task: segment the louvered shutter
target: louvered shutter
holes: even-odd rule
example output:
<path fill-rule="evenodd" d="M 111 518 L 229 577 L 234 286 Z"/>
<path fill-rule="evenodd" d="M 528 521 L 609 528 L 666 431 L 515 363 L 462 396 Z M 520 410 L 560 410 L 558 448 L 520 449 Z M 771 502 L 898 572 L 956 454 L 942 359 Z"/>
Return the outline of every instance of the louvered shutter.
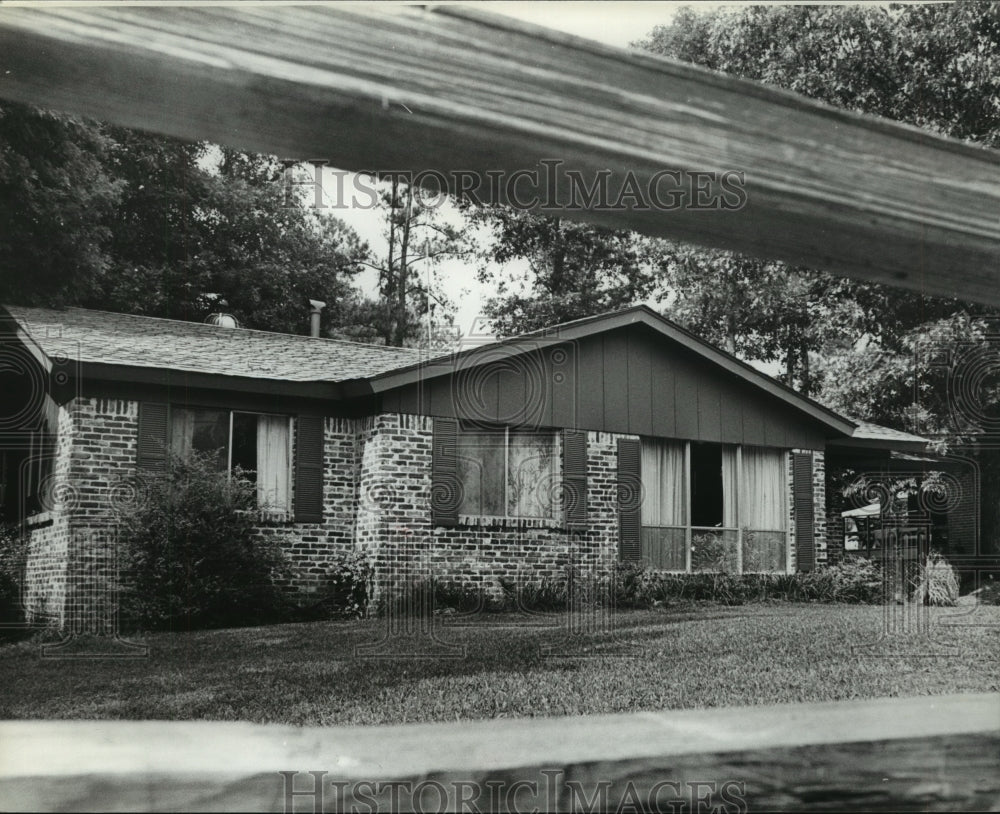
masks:
<path fill-rule="evenodd" d="M 563 485 L 565 520 L 568 529 L 581 530 L 586 528 L 588 516 L 587 483 L 587 433 L 582 431 L 568 429 L 563 431 Z"/>
<path fill-rule="evenodd" d="M 816 560 L 815 554 L 814 513 L 812 473 L 813 457 L 811 453 L 793 453 L 793 494 L 795 518 L 796 555 L 797 571 L 810 571 L 814 569 Z"/>
<path fill-rule="evenodd" d="M 307 522 L 314 523 L 323 521 L 324 424 L 323 416 L 311 415 L 298 415 L 296 425 L 295 462 L 295 493 L 294 497 L 296 522 Z"/>
<path fill-rule="evenodd" d="M 458 479 L 457 454 L 458 420 L 451 418 L 435 418 L 433 424 L 431 510 L 433 524 L 437 526 L 453 527 L 458 525 L 459 508 L 462 501 L 462 487 Z"/>
<path fill-rule="evenodd" d="M 137 467 L 140 471 L 159 473 L 166 471 L 168 451 L 168 428 L 169 406 L 164 403 L 140 402 L 138 416 L 137 461 Z"/>
<path fill-rule="evenodd" d="M 640 442 L 636 439 L 619 439 L 617 444 L 618 462 L 617 494 L 619 522 L 619 554 L 621 560 L 638 562 L 641 558 L 641 520 L 640 516 L 641 498 L 641 465 Z"/>

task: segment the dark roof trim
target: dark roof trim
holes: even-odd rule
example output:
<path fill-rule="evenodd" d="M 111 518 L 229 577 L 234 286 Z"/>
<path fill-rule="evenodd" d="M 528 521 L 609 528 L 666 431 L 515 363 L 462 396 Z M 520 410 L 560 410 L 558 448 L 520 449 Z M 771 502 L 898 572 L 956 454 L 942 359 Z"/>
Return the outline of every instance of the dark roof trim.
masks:
<path fill-rule="evenodd" d="M 877 472 L 885 472 L 899 475 L 923 473 L 937 471 L 961 472 L 976 469 L 976 463 L 971 457 L 960 455 L 941 455 L 924 452 L 917 454 L 894 450 L 857 450 L 856 454 L 846 457 L 849 450 L 837 448 L 837 455 L 830 457 L 828 447 L 828 461 L 834 462 L 836 466 L 860 470 L 868 469 Z"/>
<path fill-rule="evenodd" d="M 553 344 L 577 340 L 615 329 L 641 324 L 676 342 L 748 383 L 763 390 L 839 434 L 851 436 L 857 424 L 758 371 L 750 365 L 700 339 L 643 304 L 620 311 L 577 320 L 442 357 L 396 369 L 370 378 L 363 383 L 356 379 L 349 391 L 361 395 L 370 386 L 370 392 L 379 393 L 469 367 L 519 355 L 537 349 L 541 339 Z"/>
<path fill-rule="evenodd" d="M 105 363 L 85 362 L 80 365 L 80 375 L 83 380 L 121 382 L 179 388 L 191 388 L 288 397 L 330 400 L 339 400 L 343 398 L 343 392 L 339 384 L 328 382 L 296 381 L 240 376 L 234 376 L 155 367 L 143 367 Z"/>
<path fill-rule="evenodd" d="M 854 450 L 858 451 L 867 450 L 875 452 L 886 452 L 927 453 L 928 441 L 910 441 L 888 437 L 886 438 L 856 438 L 832 439 L 828 445 L 828 451 L 833 453 L 842 449 L 845 453 Z"/>

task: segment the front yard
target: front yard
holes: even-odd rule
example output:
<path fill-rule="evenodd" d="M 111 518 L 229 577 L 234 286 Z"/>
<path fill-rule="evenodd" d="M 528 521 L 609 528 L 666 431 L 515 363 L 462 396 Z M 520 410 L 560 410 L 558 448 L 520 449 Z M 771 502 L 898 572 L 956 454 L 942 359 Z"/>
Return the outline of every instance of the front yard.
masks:
<path fill-rule="evenodd" d="M 876 606 L 775 604 L 732 607 L 705 605 L 616 614 L 602 633 L 572 634 L 561 616 L 484 615 L 461 627 L 458 616 L 436 616 L 438 641 L 393 636 L 371 656 L 356 656 L 356 648 L 375 645 L 390 632 L 386 621 L 332 622 L 187 633 L 161 633 L 145 637 L 150 657 L 136 660 L 42 659 L 38 642 L 25 642 L 0 648 L 0 718 L 181 719 L 239 720 L 310 725 L 358 725 L 545 715 L 564 715 L 1000 690 L 1000 607 L 931 608 L 931 637 L 882 636 L 885 609 Z M 432 656 L 421 660 L 400 654 L 416 651 Z M 458 644 L 465 654 L 443 650 Z"/>

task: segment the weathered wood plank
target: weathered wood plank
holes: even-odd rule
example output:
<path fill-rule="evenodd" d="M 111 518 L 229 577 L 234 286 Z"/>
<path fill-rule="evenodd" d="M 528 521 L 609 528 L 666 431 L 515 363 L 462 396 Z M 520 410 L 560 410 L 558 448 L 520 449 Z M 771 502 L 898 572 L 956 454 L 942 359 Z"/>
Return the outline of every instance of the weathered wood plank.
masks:
<path fill-rule="evenodd" d="M 512 171 L 537 169 L 542 159 L 558 160 L 589 182 L 610 168 L 612 200 L 631 171 L 644 189 L 660 171 L 679 171 L 681 187 L 691 186 L 694 172 L 745 172 L 746 205 L 738 211 L 588 207 L 574 215 L 605 224 L 768 256 L 934 293 L 1000 303 L 1000 160 L 999 155 L 911 128 L 826 107 L 799 96 L 643 54 L 632 53 L 468 9 L 448 6 L 429 11 L 411 7 L 351 4 L 330 7 L 0 7 L 0 95 L 190 139 L 205 139 L 289 157 L 324 158 L 343 169 Z M 504 188 L 494 195 L 483 183 L 479 198 L 509 200 Z"/>
<path fill-rule="evenodd" d="M 283 811 L 286 800 L 284 772 L 295 772 L 295 791 L 312 790 L 312 772 L 321 772 L 326 810 L 348 810 L 367 793 L 389 804 L 389 791 L 376 792 L 360 784 L 402 780 L 399 809 L 407 810 L 406 785 L 437 783 L 450 795 L 451 806 L 439 806 L 433 796 L 423 798 L 423 810 L 457 810 L 464 782 L 488 795 L 491 786 L 520 810 L 574 810 L 574 782 L 589 799 L 603 788 L 611 803 L 594 810 L 614 810 L 631 786 L 644 802 L 659 783 L 659 810 L 670 811 L 666 800 L 710 798 L 710 810 L 744 811 L 777 810 L 994 810 L 1000 796 L 1000 695 L 984 694 L 546 719 L 501 720 L 388 727 L 302 728 L 221 722 L 1 722 L 0 732 L 0 806 L 6 810 L 232 810 Z M 314 797 L 302 794 L 293 800 L 297 811 L 313 811 Z M 498 810 L 483 797 L 477 810 Z M 732 806 L 720 797 L 725 783 Z"/>

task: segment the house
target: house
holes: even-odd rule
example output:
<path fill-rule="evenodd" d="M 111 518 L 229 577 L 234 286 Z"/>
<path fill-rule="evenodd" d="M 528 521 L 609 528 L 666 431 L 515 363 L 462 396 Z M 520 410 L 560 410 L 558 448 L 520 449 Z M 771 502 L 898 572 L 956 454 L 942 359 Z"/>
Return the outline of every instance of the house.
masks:
<path fill-rule="evenodd" d="M 433 576 L 496 590 L 499 578 L 536 580 L 559 575 L 569 562 L 588 572 L 606 572 L 619 559 L 649 562 L 661 569 L 790 572 L 810 569 L 827 559 L 826 453 L 837 444 L 849 444 L 860 426 L 686 332 L 643 305 L 431 359 L 416 350 L 71 308 L 59 310 L 7 306 L 0 327 L 4 348 L 5 435 L 1 435 L 5 512 L 20 521 L 30 540 L 26 601 L 30 614 L 65 621 L 84 612 L 114 565 L 114 513 L 123 502 L 142 499 L 143 477 L 163 471 L 170 452 L 215 451 L 223 468 L 239 465 L 256 476 L 260 525 L 280 534 L 298 574 L 294 588 L 307 592 L 319 586 L 333 557 L 355 548 L 369 553 L 382 589 L 409 578 Z M 891 439 L 867 439 L 867 449 L 891 450 Z"/>

